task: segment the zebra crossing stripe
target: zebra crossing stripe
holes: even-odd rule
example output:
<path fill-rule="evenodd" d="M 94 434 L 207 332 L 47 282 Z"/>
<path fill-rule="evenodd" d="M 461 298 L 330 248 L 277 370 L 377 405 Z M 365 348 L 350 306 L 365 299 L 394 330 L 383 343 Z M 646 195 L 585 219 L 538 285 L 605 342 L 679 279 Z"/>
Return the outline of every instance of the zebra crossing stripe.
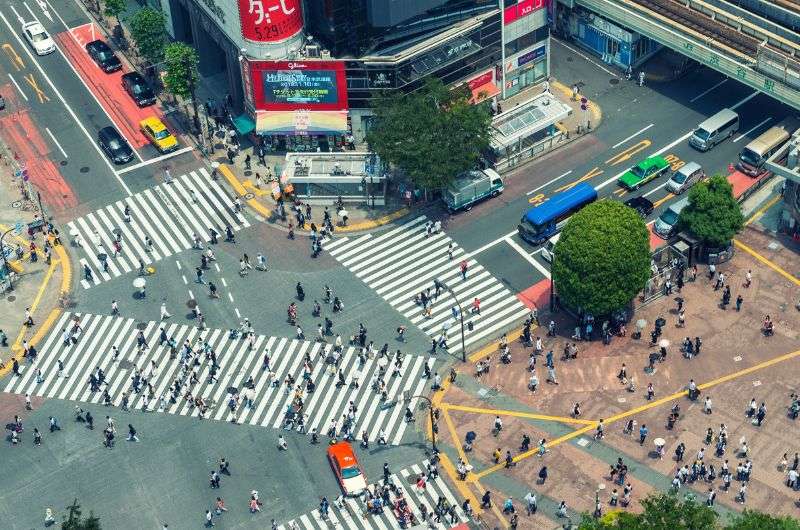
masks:
<path fill-rule="evenodd" d="M 391 481 L 397 486 L 411 511 L 414 515 L 419 528 L 430 524 L 432 528 L 444 530 L 468 521 L 456 498 L 441 476 L 429 479 L 423 491 L 416 488 L 416 477 L 423 472 L 429 463 L 426 459 L 421 465 L 415 464 L 389 476 Z M 279 530 L 289 530 L 296 528 L 303 530 L 314 530 L 338 527 L 350 530 L 397 529 L 401 527 L 393 512 L 393 506 L 400 496 L 391 491 L 389 495 L 391 506 L 386 506 L 380 514 L 368 514 L 362 502 L 351 497 L 342 498 L 342 508 L 335 503 L 331 503 L 326 518 L 317 508 L 300 515 L 283 525 L 278 526 Z M 453 521 L 448 517 L 443 517 L 439 523 L 423 520 L 420 506 L 424 506 L 428 513 L 433 513 L 440 497 L 444 497 L 447 502 L 455 508 L 457 520 Z M 338 492 L 328 497 L 333 498 Z M 369 487 L 374 488 L 374 484 Z"/>
<path fill-rule="evenodd" d="M 456 305 L 449 292 L 441 292 L 432 304 L 430 317 L 414 300 L 416 295 L 433 286 L 434 279 L 446 284 L 462 304 L 466 326 L 464 344 L 466 346 L 504 330 L 525 317 L 529 311 L 518 298 L 443 232 L 428 235 L 426 228 L 428 220 L 424 214 L 376 237 L 369 235 L 353 240 L 334 240 L 326 246 L 329 253 L 411 322 L 432 338 L 438 337 L 443 331 L 449 342 L 448 351 L 453 354 L 462 348 L 461 341 L 452 340 L 460 335 L 461 326 L 457 324 L 458 316 L 454 317 L 450 308 Z M 466 279 L 462 278 L 459 264 L 461 260 L 467 260 L 468 271 Z M 469 311 L 474 298 L 481 299 L 480 313 Z M 448 249 L 453 252 L 452 260 L 448 254 Z"/>
<path fill-rule="evenodd" d="M 251 226 L 242 214 L 236 212 L 231 198 L 210 176 L 204 168 L 175 177 L 171 183 L 163 183 L 101 208 L 67 223 L 70 234 L 77 233 L 83 241 L 79 254 L 79 261 L 82 267 L 88 267 L 92 272 L 91 280 L 82 279 L 80 283 L 86 289 L 138 269 L 140 260 L 148 266 L 160 260 L 193 247 L 195 234 L 203 241 L 210 240 L 210 229 L 214 227 L 220 232 L 228 225 L 235 231 Z M 113 256 L 113 249 L 117 231 L 121 236 L 122 250 L 117 256 Z M 106 253 L 107 272 L 103 270 L 99 256 Z M 124 216 L 126 204 L 130 209 L 130 221 L 126 223 Z M 149 238 L 153 243 L 152 249 L 148 250 L 144 238 Z"/>
<path fill-rule="evenodd" d="M 332 346 L 325 343 L 257 335 L 251 350 L 249 341 L 239 338 L 231 339 L 227 331 L 219 329 L 200 330 L 196 327 L 175 322 L 154 322 L 138 323 L 134 319 L 115 316 L 64 312 L 44 343 L 33 365 L 24 365 L 20 376 L 13 376 L 3 385 L 6 393 L 26 394 L 96 404 L 102 403 L 103 389 L 109 394 L 112 404 L 119 406 L 126 392 L 129 396 L 129 409 L 142 409 L 148 401 L 147 410 L 161 410 L 161 397 L 166 401 L 163 413 L 197 417 L 200 411 L 182 396 L 187 390 L 205 400 L 209 407 L 207 417 L 217 421 L 233 421 L 272 428 L 283 428 L 286 411 L 293 402 L 293 390 L 281 383 L 290 374 L 299 385 L 303 379 L 303 360 L 307 353 L 313 362 L 311 377 L 317 386 L 313 393 L 303 393 L 306 429 L 327 427 L 334 420 L 341 436 L 342 417 L 347 415 L 351 401 L 356 408 L 352 434 L 358 437 L 363 430 L 374 440 L 383 429 L 390 444 L 400 444 L 407 427 L 400 403 L 393 409 L 384 409 L 380 393 L 373 390 L 370 382 L 379 376 L 380 366 L 388 363 L 368 357 L 361 367 L 356 348 L 350 347 L 344 350 L 339 366 L 347 383 L 340 387 L 335 369 L 331 370 L 325 360 Z M 218 369 L 214 381 L 210 380 L 210 364 L 198 353 L 199 366 L 192 365 L 189 370 L 196 374 L 198 383 L 191 388 L 187 382 L 175 402 L 169 402 L 171 386 L 181 374 L 180 359 L 169 359 L 169 344 L 159 344 L 162 327 L 180 348 L 187 341 L 195 347 L 205 342 L 216 352 Z M 424 363 L 433 366 L 434 360 L 408 354 L 398 377 L 384 373 L 388 401 L 395 400 L 405 392 L 415 395 L 425 391 L 427 380 L 422 377 Z M 233 391 L 239 394 L 249 376 L 255 381 L 253 408 L 240 403 L 234 413 L 227 407 Z M 132 379 L 137 370 L 152 388 L 152 399 L 147 401 L 144 393 L 132 393 Z M 102 391 L 91 392 L 88 382 L 91 374 L 96 374 L 98 369 L 103 370 L 105 381 Z M 64 342 L 62 329 L 70 330 L 77 321 L 81 329 L 76 343 Z M 264 355 L 268 350 L 277 385 L 270 381 L 262 368 Z M 147 345 L 139 352 L 136 336 L 140 330 Z M 58 360 L 64 363 L 64 376 L 58 377 Z M 38 368 L 42 371 L 44 382 L 38 383 L 35 375 Z M 113 359 L 113 347 L 118 349 L 118 360 Z"/>

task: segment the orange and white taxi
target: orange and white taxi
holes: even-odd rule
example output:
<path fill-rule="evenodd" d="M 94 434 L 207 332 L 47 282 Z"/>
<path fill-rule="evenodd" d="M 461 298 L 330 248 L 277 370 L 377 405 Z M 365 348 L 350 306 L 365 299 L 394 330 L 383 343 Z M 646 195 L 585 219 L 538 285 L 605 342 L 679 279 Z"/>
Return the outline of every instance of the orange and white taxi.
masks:
<path fill-rule="evenodd" d="M 327 455 L 334 472 L 336 475 L 345 496 L 358 496 L 366 489 L 367 485 L 365 476 L 357 460 L 350 443 L 342 441 L 329 446 L 327 450 Z"/>

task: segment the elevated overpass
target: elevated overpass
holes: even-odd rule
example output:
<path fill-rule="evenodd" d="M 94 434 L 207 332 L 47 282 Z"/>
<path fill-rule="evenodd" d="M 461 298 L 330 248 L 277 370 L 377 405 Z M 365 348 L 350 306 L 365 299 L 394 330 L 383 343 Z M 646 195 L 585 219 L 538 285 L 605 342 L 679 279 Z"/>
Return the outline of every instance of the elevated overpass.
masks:
<path fill-rule="evenodd" d="M 746 10 L 723 0 L 557 0 L 567 7 L 581 6 L 609 20 L 643 35 L 696 61 L 767 94 L 800 111 L 800 37 L 795 28 Z M 791 13 L 800 13 L 800 0 L 760 0 L 761 3 L 773 5 Z"/>

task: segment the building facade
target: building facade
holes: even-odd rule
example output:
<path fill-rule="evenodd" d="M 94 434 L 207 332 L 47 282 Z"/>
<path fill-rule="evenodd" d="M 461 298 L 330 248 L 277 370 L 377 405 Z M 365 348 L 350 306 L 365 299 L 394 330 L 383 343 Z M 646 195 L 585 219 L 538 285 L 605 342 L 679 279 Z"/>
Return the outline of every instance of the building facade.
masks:
<path fill-rule="evenodd" d="M 362 137 L 369 125 L 371 97 L 379 90 L 416 91 L 428 77 L 437 77 L 450 86 L 468 83 L 476 101 L 515 93 L 549 75 L 549 0 L 319 0 L 160 0 L 174 38 L 195 45 L 201 58 L 200 74 L 221 78 L 233 103 L 231 112 L 241 133 L 253 131 L 265 137 L 278 150 L 331 150 L 343 148 Z"/>

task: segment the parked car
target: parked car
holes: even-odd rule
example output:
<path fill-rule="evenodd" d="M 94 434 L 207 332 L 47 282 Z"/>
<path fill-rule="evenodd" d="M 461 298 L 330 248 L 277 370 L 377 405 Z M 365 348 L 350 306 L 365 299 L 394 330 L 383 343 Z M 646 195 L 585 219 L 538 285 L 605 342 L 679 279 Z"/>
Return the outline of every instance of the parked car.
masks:
<path fill-rule="evenodd" d="M 642 218 L 645 218 L 653 212 L 654 206 L 652 202 L 646 198 L 641 196 L 637 197 L 631 198 L 625 201 L 624 204 L 635 210 Z"/>
<path fill-rule="evenodd" d="M 638 163 L 622 175 L 618 180 L 618 184 L 629 190 L 635 190 L 654 179 L 668 170 L 669 164 L 662 156 L 653 156 Z"/>
<path fill-rule="evenodd" d="M 327 455 L 330 463 L 345 496 L 358 496 L 366 489 L 367 485 L 366 479 L 362 470 L 355 456 L 354 452 L 350 443 L 343 441 L 329 446 L 327 450 Z"/>
<path fill-rule="evenodd" d="M 102 129 L 98 132 L 98 138 L 100 147 L 105 151 L 109 158 L 116 164 L 123 164 L 128 162 L 134 158 L 134 152 L 128 143 L 114 127 L 109 126 Z"/>
<path fill-rule="evenodd" d="M 136 72 L 130 72 L 122 75 L 121 82 L 124 89 L 140 108 L 154 104 L 156 101 L 155 93 L 140 73 Z"/>
<path fill-rule="evenodd" d="M 169 131 L 159 118 L 153 116 L 144 119 L 140 123 L 140 129 L 147 139 L 162 153 L 167 153 L 178 149 L 179 145 L 177 140 Z"/>
<path fill-rule="evenodd" d="M 28 43 L 34 50 L 36 54 L 41 56 L 53 53 L 56 49 L 55 43 L 39 21 L 31 21 L 29 22 L 24 22 L 22 26 L 23 34 Z"/>
<path fill-rule="evenodd" d="M 103 71 L 107 73 L 111 73 L 121 69 L 123 64 L 106 42 L 100 40 L 96 40 L 86 44 L 85 48 L 88 54 Z"/>

